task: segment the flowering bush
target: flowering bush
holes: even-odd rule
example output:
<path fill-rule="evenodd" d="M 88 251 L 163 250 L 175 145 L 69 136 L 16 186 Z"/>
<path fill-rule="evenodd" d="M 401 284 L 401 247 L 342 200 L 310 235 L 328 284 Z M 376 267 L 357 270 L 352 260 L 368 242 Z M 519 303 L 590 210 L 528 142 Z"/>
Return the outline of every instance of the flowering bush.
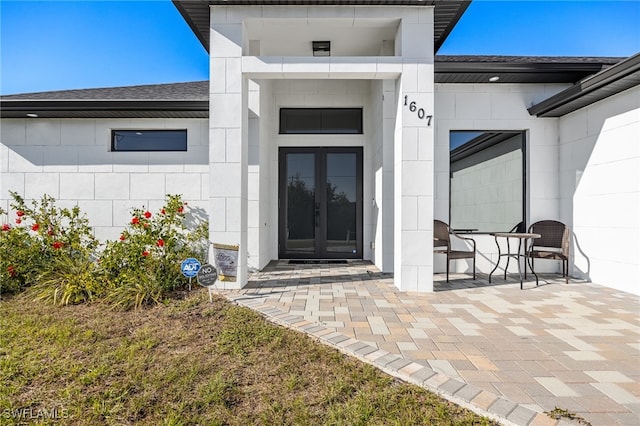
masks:
<path fill-rule="evenodd" d="M 40 201 L 33 200 L 30 208 L 17 192 L 10 192 L 13 200 L 11 206 L 15 211 L 14 225 L 7 222 L 3 224 L 0 233 L 0 291 L 17 292 L 31 286 L 34 297 L 50 299 L 57 303 L 76 303 L 89 300 L 96 291 L 88 289 L 96 287 L 96 281 L 79 281 L 77 268 L 81 266 L 85 269 L 94 267 L 92 259 L 98 244 L 93 236 L 86 217 L 81 212 L 77 205 L 70 209 L 56 207 L 55 199 L 45 194 Z M 8 212 L 0 209 L 0 214 L 8 216 Z"/>
<path fill-rule="evenodd" d="M 171 292 L 185 286 L 189 282 L 180 271 L 180 263 L 188 257 L 205 258 L 208 248 L 208 224 L 204 222 L 196 224 L 195 229 L 191 231 L 186 227 L 187 203 L 184 203 L 179 195 L 167 195 L 164 206 L 156 213 L 140 208 L 133 209 L 131 221 L 121 234 L 118 240 L 108 242 L 100 258 L 100 267 L 105 280 L 109 283 L 108 301 L 116 306 L 126 309 L 139 307 L 145 304 L 157 303 Z"/>
<path fill-rule="evenodd" d="M 30 208 L 16 192 L 10 192 L 13 199 L 11 206 L 15 213 L 15 218 L 9 218 L 9 213 L 0 208 L 0 244 L 0 293 L 17 292 L 27 289 L 32 298 L 49 300 L 56 304 L 82 303 L 102 298 L 117 307 L 128 308 L 161 302 L 169 293 L 186 285 L 188 281 L 180 272 L 180 263 L 188 257 L 205 258 L 208 250 L 208 223 L 202 220 L 191 232 L 187 226 L 187 206 L 178 195 L 168 195 L 164 207 L 156 214 L 144 209 L 133 209 L 131 221 L 117 241 L 109 241 L 102 252 L 98 253 L 99 243 L 93 236 L 86 217 L 82 215 L 78 206 L 68 209 L 55 207 L 55 199 L 45 194 L 40 201 L 33 201 Z"/>

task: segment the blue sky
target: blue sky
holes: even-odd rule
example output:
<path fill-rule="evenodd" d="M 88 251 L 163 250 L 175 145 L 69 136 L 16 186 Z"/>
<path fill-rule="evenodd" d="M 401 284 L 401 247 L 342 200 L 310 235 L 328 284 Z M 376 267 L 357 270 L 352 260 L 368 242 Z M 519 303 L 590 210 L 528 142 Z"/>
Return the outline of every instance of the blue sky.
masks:
<path fill-rule="evenodd" d="M 208 79 L 208 60 L 207 53 L 169 0 L 130 1 L 126 0 L 41 1 L 23 0 L 0 0 L 0 94 L 7 94 L 68 89 L 163 83 L 203 80 Z M 549 56 L 629 56 L 640 51 L 640 0 L 612 1 L 502 1 L 474 0 L 469 8 L 438 53 L 447 54 L 524 55 Z"/>

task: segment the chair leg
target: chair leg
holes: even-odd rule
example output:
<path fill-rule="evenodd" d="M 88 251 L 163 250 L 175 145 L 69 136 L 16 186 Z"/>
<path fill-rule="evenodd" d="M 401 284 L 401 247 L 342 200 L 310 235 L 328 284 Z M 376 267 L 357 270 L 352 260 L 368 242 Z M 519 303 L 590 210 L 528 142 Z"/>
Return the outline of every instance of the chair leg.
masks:
<path fill-rule="evenodd" d="M 476 261 L 475 256 L 474 254 L 473 263 L 473 278 L 475 281 L 476 277 Z"/>
<path fill-rule="evenodd" d="M 446 267 L 446 282 L 449 283 L 449 262 L 450 264 L 449 258 L 447 258 Z"/>

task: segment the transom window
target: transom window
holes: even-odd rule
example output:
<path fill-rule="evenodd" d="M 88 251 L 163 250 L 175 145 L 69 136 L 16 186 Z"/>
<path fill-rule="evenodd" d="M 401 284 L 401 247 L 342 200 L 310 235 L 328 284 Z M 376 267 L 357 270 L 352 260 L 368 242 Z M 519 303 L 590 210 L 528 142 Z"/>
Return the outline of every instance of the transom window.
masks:
<path fill-rule="evenodd" d="M 180 130 L 112 130 L 111 147 L 111 151 L 187 151 L 187 129 Z"/>
<path fill-rule="evenodd" d="M 280 119 L 279 134 L 363 134 L 363 127 L 362 108 L 280 108 Z"/>
<path fill-rule="evenodd" d="M 450 226 L 455 230 L 473 232 L 507 232 L 519 225 L 525 223 L 525 133 L 517 131 L 450 131 Z"/>

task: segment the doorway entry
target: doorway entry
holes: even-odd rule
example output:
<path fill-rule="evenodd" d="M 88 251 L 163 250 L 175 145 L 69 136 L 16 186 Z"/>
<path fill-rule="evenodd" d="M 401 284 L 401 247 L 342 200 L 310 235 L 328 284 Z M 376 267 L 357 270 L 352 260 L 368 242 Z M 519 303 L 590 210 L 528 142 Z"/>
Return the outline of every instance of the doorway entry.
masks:
<path fill-rule="evenodd" d="M 313 148 L 279 148 L 279 258 L 286 259 L 362 259 L 362 147 L 315 147 Z"/>

